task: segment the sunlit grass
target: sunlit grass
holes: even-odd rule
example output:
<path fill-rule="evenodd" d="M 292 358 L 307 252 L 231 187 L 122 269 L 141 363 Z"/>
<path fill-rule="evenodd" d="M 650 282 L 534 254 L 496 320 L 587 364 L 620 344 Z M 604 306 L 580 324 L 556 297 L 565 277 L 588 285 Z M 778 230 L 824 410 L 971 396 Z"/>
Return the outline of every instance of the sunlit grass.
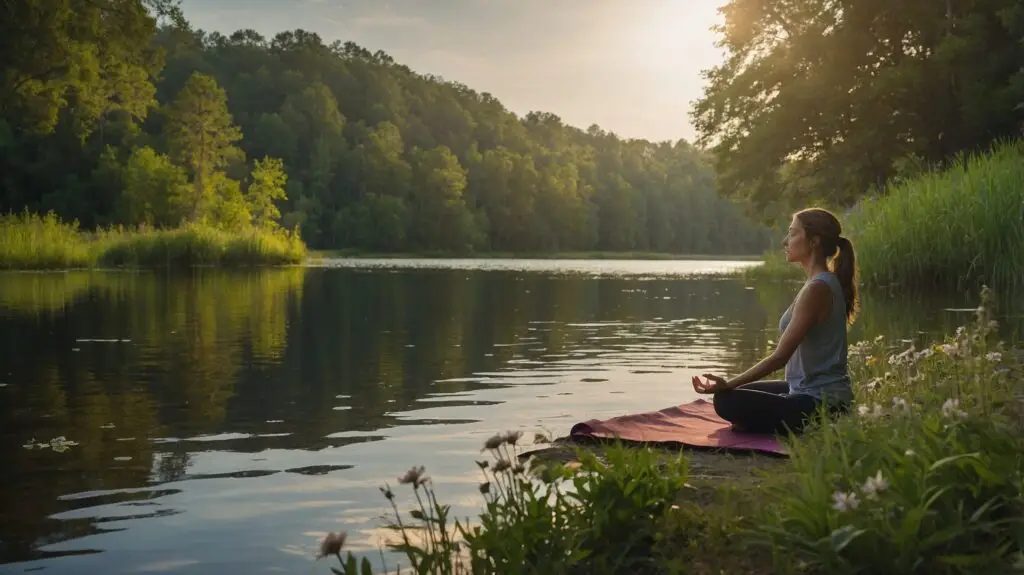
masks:
<path fill-rule="evenodd" d="M 0 216 L 0 269 L 65 269 L 104 266 L 150 267 L 272 265 L 296 264 L 306 259 L 306 246 L 296 234 L 283 230 L 267 230 L 252 228 L 236 231 L 227 231 L 203 224 L 190 224 L 174 229 L 131 229 L 120 227 L 87 232 L 79 229 L 77 222 L 65 222 L 52 213 L 42 216 L 26 212 L 22 214 Z"/>
<path fill-rule="evenodd" d="M 890 186 L 881 198 L 862 200 L 844 222 L 858 251 L 861 277 L 866 283 L 878 285 L 945 287 L 976 287 L 982 282 L 997 288 L 1016 288 L 1024 282 L 1024 187 L 1024 141 L 998 144 L 990 152 L 964 158 L 948 170 L 930 173 Z"/>
<path fill-rule="evenodd" d="M 41 215 L 26 212 L 19 214 L 0 214 L 0 269 L 62 269 L 88 267 L 95 263 L 97 254 L 94 246 L 79 229 L 77 222 L 63 222 L 53 213 Z"/>

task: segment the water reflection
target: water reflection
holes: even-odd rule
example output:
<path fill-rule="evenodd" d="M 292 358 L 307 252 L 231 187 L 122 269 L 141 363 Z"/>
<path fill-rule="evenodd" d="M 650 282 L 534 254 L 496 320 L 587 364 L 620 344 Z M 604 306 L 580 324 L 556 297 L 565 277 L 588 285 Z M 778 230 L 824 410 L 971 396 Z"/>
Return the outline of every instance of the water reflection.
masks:
<path fill-rule="evenodd" d="M 0 275 L 0 453 L 5 464 L 0 475 L 0 561 L 17 570 L 45 566 L 48 572 L 171 570 L 191 573 L 302 568 L 312 555 L 319 529 L 349 528 L 354 544 L 374 553 L 383 506 L 377 487 L 414 463 L 424 463 L 458 516 L 473 514 L 478 501 L 472 460 L 485 436 L 507 428 L 546 429 L 561 435 L 577 420 L 664 407 L 694 397 L 686 382 L 692 373 L 733 370 L 757 361 L 776 337 L 776 321 L 799 286 L 790 284 L 745 285 L 741 280 L 669 276 L 673 263 L 643 264 L 591 262 L 562 274 L 556 266 L 535 270 L 511 260 L 492 269 L 392 266 L 385 269 L 319 267 L 235 272 L 204 270 L 182 275 L 110 272 Z M 909 304 L 886 297 L 867 297 L 856 335 L 953 328 L 966 314 L 936 312 L 943 307 L 973 307 L 967 298 Z M 60 435 L 78 444 L 63 452 L 22 447 L 32 439 L 45 443 Z M 674 271 L 701 271 L 700 262 L 689 262 Z"/>

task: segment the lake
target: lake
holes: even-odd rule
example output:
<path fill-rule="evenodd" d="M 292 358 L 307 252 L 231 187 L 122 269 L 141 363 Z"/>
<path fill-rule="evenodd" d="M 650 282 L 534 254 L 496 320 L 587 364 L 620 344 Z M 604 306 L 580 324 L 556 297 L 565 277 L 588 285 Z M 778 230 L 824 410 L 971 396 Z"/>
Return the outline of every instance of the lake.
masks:
<path fill-rule="evenodd" d="M 475 460 L 486 437 L 509 429 L 565 435 L 574 422 L 666 407 L 696 398 L 688 378 L 702 372 L 734 372 L 757 361 L 777 337 L 776 322 L 800 285 L 793 283 L 748 284 L 738 278 L 713 275 L 756 262 L 701 261 L 419 260 L 326 260 L 309 267 L 241 271 L 0 273 L 0 572 L 99 573 L 329 573 L 327 561 L 311 565 L 318 543 L 327 530 L 347 530 L 350 546 L 377 561 L 388 507 L 378 487 L 422 463 L 456 517 L 475 516 L 481 502 Z M 868 295 L 851 340 L 880 333 L 923 337 L 967 322 L 976 303 L 963 296 L 899 297 Z"/>

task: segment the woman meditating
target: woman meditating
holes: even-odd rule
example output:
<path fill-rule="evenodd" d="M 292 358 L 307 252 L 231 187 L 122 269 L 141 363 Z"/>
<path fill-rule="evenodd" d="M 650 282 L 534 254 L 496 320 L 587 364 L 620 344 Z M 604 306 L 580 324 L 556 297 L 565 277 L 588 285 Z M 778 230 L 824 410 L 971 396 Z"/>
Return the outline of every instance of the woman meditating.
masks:
<path fill-rule="evenodd" d="M 730 379 L 711 374 L 693 378 L 693 387 L 699 393 L 712 395 L 716 413 L 739 431 L 770 433 L 800 433 L 823 404 L 829 413 L 844 413 L 849 410 L 853 395 L 847 367 L 847 327 L 854 320 L 859 305 L 856 285 L 854 249 L 850 241 L 842 236 L 840 223 L 832 213 L 824 209 L 812 208 L 795 213 L 783 242 L 787 262 L 798 262 L 806 272 L 808 279 L 780 320 L 781 337 L 774 352 L 743 373 Z M 785 381 L 760 381 L 764 377 L 785 366 Z"/>

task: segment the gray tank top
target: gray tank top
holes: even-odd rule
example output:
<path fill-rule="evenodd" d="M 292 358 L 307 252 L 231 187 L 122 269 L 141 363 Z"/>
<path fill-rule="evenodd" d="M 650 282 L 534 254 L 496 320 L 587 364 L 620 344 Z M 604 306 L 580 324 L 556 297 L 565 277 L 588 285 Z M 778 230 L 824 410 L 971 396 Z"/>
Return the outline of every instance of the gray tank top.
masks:
<path fill-rule="evenodd" d="M 851 383 L 847 368 L 848 353 L 845 301 L 839 281 L 835 274 L 830 272 L 821 272 L 809 279 L 808 283 L 819 281 L 826 283 L 832 290 L 832 308 L 825 320 L 814 324 L 787 363 L 785 370 L 785 377 L 791 394 L 808 395 L 832 405 L 841 402 L 851 402 L 853 398 Z M 786 329 L 792 319 L 793 303 L 780 318 L 780 333 Z"/>

